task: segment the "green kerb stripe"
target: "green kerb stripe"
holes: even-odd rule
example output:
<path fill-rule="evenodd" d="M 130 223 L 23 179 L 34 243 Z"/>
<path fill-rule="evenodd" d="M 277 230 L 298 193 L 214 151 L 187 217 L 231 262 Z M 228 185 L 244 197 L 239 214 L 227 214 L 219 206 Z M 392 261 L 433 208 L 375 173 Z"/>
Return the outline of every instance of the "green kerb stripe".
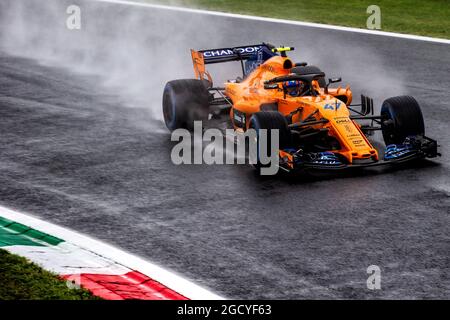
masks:
<path fill-rule="evenodd" d="M 0 247 L 16 245 L 43 246 L 53 245 L 57 245 L 64 241 L 60 239 L 30 228 L 26 226 L 1 217 L 0 218 Z"/>

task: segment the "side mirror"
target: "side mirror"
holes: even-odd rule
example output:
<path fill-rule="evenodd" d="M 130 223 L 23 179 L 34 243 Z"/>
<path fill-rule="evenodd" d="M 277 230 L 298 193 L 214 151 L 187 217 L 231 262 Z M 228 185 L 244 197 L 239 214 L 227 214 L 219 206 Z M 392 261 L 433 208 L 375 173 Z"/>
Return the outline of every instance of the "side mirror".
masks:
<path fill-rule="evenodd" d="M 278 83 L 264 83 L 264 89 L 269 90 L 279 89 L 279 87 Z"/>
<path fill-rule="evenodd" d="M 329 85 L 333 83 L 337 83 L 342 81 L 342 78 L 340 77 L 338 78 L 330 78 L 329 77 L 328 82 L 325 88 L 325 93 L 328 94 L 328 89 Z"/>
<path fill-rule="evenodd" d="M 341 82 L 342 80 L 342 78 L 340 77 L 338 78 L 329 78 L 329 82 L 328 84 Z"/>
<path fill-rule="evenodd" d="M 307 62 L 298 62 L 300 63 L 295 63 L 295 67 L 297 67 L 301 66 L 302 67 L 307 66 Z"/>

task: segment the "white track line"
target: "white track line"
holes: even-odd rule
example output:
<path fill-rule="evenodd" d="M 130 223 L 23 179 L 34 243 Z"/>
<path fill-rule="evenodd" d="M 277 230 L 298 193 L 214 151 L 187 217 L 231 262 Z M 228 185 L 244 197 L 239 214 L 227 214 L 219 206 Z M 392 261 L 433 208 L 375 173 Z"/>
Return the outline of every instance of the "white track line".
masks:
<path fill-rule="evenodd" d="M 83 249 L 71 243 L 63 242 L 55 246 L 51 245 L 43 246 L 19 245 L 6 246 L 2 248 L 20 256 L 27 258 L 47 270 L 60 275 L 90 274 L 111 275 L 122 275 L 134 271 L 133 270 L 95 253 L 90 250 Z"/>
<path fill-rule="evenodd" d="M 363 29 L 331 25 L 298 21 L 262 17 L 247 15 L 227 13 L 222 12 L 188 8 L 164 5 L 137 2 L 122 0 L 93 0 L 93 1 L 132 6 L 165 10 L 208 15 L 225 17 L 258 21 L 294 25 L 302 26 L 306 27 L 326 29 L 357 33 L 391 37 L 398 38 L 430 42 L 446 44 L 450 44 L 450 40 L 423 36 L 404 34 L 374 30 Z"/>
<path fill-rule="evenodd" d="M 136 256 L 130 254 L 112 246 L 79 233 L 73 231 L 47 222 L 27 214 L 25 214 L 0 206 L 0 216 L 5 218 L 22 224 L 37 230 L 59 238 L 67 242 L 93 252 L 108 259 L 112 260 L 129 268 L 140 272 L 188 298 L 194 300 L 223 300 L 224 298 L 217 295 L 176 274 Z"/>

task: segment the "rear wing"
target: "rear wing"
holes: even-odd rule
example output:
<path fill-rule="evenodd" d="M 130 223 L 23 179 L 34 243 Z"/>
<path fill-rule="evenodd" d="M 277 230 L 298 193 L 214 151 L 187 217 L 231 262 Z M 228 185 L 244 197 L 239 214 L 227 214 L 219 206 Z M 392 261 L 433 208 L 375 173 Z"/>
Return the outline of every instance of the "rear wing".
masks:
<path fill-rule="evenodd" d="M 269 44 L 264 43 L 256 45 L 243 46 L 231 48 L 226 48 L 212 49 L 196 51 L 191 49 L 191 54 L 196 78 L 202 80 L 206 79 L 213 83 L 210 74 L 206 70 L 205 65 L 208 64 L 221 63 L 235 61 L 240 61 L 242 62 L 249 59 L 257 54 L 264 45 L 266 47 L 270 50 L 275 47 Z"/>
<path fill-rule="evenodd" d="M 217 49 L 203 50 L 199 51 L 203 56 L 205 64 L 220 63 L 224 62 L 245 60 L 248 59 L 259 51 L 264 44 L 260 44 L 258 45 L 254 45 L 246 46 L 231 48 L 221 48 Z"/>

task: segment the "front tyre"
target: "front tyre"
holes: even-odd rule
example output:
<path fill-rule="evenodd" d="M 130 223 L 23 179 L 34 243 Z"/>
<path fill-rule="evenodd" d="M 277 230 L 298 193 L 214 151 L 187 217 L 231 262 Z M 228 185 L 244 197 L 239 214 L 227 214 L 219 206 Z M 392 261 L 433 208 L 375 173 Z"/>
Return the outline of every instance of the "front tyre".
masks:
<path fill-rule="evenodd" d="M 263 165 L 260 161 L 260 130 L 263 129 L 267 130 L 266 149 L 268 153 L 270 152 L 272 143 L 271 138 L 271 130 L 279 130 L 279 149 L 284 149 L 288 147 L 292 144 L 291 134 L 286 117 L 279 112 L 273 111 L 263 111 L 254 113 L 250 119 L 249 128 L 256 130 L 257 144 L 257 148 L 256 161 L 255 167 L 260 169 Z M 272 155 L 268 154 L 269 158 Z M 278 149 L 276 152 L 278 153 Z"/>
<path fill-rule="evenodd" d="M 408 136 L 424 136 L 425 130 L 424 121 L 420 106 L 414 98 L 410 96 L 396 96 L 388 99 L 384 101 L 381 110 L 381 121 L 382 119 L 381 127 L 384 140 L 386 145 L 397 144 L 402 144 Z"/>

